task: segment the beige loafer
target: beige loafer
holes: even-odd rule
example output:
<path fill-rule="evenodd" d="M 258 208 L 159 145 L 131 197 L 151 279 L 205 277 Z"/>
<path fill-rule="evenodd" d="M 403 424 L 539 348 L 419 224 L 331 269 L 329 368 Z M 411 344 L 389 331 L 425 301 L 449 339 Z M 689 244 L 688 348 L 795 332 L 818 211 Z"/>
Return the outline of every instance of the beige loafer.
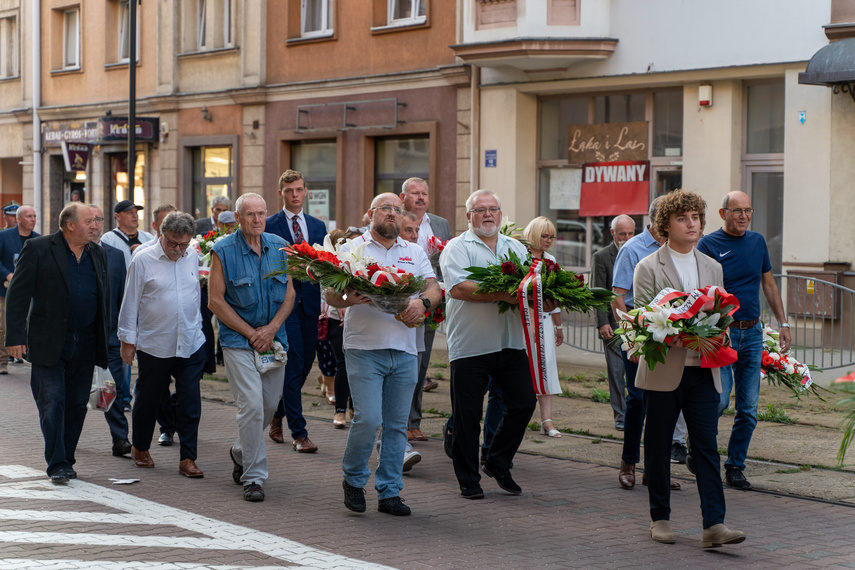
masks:
<path fill-rule="evenodd" d="M 717 524 L 703 530 L 702 536 L 702 548 L 716 548 L 728 544 L 737 544 L 745 541 L 746 537 L 745 532 L 730 529 L 723 524 Z"/>
<path fill-rule="evenodd" d="M 654 541 L 666 544 L 674 544 L 676 541 L 676 537 L 673 531 L 669 520 L 660 520 L 651 522 L 650 529 L 650 533 L 651 537 Z"/>

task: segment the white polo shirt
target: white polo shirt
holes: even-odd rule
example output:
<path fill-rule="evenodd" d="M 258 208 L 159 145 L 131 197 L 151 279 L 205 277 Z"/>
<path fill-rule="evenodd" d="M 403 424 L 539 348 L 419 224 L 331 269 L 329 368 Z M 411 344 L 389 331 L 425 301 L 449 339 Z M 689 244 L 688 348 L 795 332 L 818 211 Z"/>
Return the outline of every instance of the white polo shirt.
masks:
<path fill-rule="evenodd" d="M 470 229 L 448 242 L 440 257 L 440 266 L 446 289 L 446 324 L 449 361 L 499 352 L 504 349 L 525 349 L 523 330 L 519 311 L 509 311 L 499 315 L 497 303 L 477 303 L 454 299 L 449 292 L 454 286 L 468 280 L 466 268 L 499 264 L 502 257 L 513 251 L 524 261 L 528 254 L 526 247 L 518 240 L 499 234 L 496 254 Z"/>
<path fill-rule="evenodd" d="M 345 313 L 343 339 L 343 349 L 371 350 L 388 349 L 404 351 L 414 356 L 418 354 L 417 329 L 408 327 L 401 322 L 395 319 L 394 315 L 381 311 L 370 304 L 349 306 Z M 375 258 L 380 266 L 393 266 L 423 278 L 435 278 L 430 262 L 421 247 L 416 244 L 405 241 L 399 237 L 389 250 L 375 242 L 370 230 L 355 238 L 354 242 L 366 241 L 367 245 L 363 254 Z"/>

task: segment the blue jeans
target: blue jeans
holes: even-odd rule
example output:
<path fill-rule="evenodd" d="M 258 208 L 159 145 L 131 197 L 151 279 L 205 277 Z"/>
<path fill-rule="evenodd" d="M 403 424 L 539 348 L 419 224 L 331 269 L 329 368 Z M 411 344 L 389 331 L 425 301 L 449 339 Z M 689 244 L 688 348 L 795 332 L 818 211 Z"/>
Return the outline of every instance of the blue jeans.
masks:
<path fill-rule="evenodd" d="M 624 442 L 622 456 L 622 460 L 628 463 L 636 464 L 640 462 L 640 449 L 642 434 L 647 408 L 644 398 L 644 390 L 635 387 L 635 379 L 638 368 L 638 363 L 630 361 L 625 351 L 621 351 L 625 370 L 627 394 L 626 399 Z"/>
<path fill-rule="evenodd" d="M 345 349 L 345 356 L 351 395 L 355 413 L 349 433 L 342 463 L 344 478 L 350 486 L 362 488 L 367 484 L 370 474 L 368 463 L 374 446 L 377 429 L 382 426 L 380 458 L 375 474 L 375 489 L 380 500 L 398 496 L 403 487 L 402 469 L 407 438 L 407 423 L 414 387 L 417 381 L 417 356 L 401 351 L 388 349 L 372 350 Z"/>
<path fill-rule="evenodd" d="M 46 474 L 53 475 L 74 465 L 75 461 L 74 455 L 83 428 L 94 370 L 96 340 L 93 326 L 93 330 L 67 334 L 59 363 L 53 366 L 31 365 L 31 388 L 39 414 L 39 421 L 45 444 L 45 458 L 48 465 Z"/>
<path fill-rule="evenodd" d="M 728 457 L 725 463 L 725 468 L 745 469 L 745 461 L 752 436 L 757 423 L 757 412 L 761 377 L 760 375 L 762 352 L 762 326 L 759 322 L 749 329 L 729 329 L 733 348 L 738 354 L 738 360 L 732 365 L 721 369 L 722 392 L 718 409 L 719 416 L 729 405 L 731 391 L 735 386 L 735 404 L 736 414 L 728 447 Z"/>

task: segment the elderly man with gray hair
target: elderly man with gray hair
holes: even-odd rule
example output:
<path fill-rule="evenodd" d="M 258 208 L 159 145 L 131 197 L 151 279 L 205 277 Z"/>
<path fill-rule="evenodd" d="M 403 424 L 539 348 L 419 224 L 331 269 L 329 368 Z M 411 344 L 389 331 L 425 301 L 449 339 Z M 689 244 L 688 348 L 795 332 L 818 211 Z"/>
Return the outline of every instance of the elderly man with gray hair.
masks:
<path fill-rule="evenodd" d="M 195 231 L 194 235 L 204 235 L 212 230 L 217 229 L 217 223 L 220 213 L 227 211 L 231 209 L 231 201 L 227 196 L 222 195 L 213 197 L 211 203 L 211 215 L 208 217 L 203 217 L 194 221 L 195 225 Z"/>
<path fill-rule="evenodd" d="M 136 354 L 140 373 L 136 385 L 136 403 L 133 409 L 132 459 L 137 467 L 154 468 L 154 462 L 149 452 L 160 398 L 169 385 L 171 376 L 175 378 L 178 403 L 176 421 L 180 444 L 179 474 L 193 478 L 203 477 L 203 472 L 196 466 L 198 426 L 201 414 L 200 381 L 202 376 L 205 358 L 198 278 L 198 259 L 194 252 L 188 252 L 194 230 L 194 221 L 190 215 L 174 211 L 165 217 L 161 225 L 161 235 L 156 245 L 138 250 L 128 268 L 125 295 L 119 315 L 118 334 L 123 362 L 131 365 Z"/>

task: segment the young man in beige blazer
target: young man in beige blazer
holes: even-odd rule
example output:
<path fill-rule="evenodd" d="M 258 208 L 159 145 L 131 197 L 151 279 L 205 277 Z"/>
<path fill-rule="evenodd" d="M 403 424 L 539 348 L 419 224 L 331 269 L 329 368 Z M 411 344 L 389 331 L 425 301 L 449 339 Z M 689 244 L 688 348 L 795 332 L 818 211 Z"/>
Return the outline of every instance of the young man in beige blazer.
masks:
<path fill-rule="evenodd" d="M 636 386 L 643 389 L 648 411 L 644 438 L 645 462 L 652 523 L 649 531 L 654 541 L 671 544 L 676 541 L 670 522 L 670 493 L 669 486 L 671 438 L 678 415 L 682 411 L 685 417 L 697 469 L 697 481 L 703 519 L 703 548 L 711 548 L 744 542 L 744 532 L 730 530 L 724 525 L 725 503 L 716 438 L 718 429 L 718 404 L 721 385 L 719 369 L 701 368 L 701 353 L 684 348 L 678 339 L 673 341 L 664 363 L 658 364 L 652 372 L 642 356 L 639 362 Z M 639 299 L 655 295 L 666 286 L 688 292 L 709 285 L 723 286 L 722 268 L 718 263 L 695 249 L 705 223 L 705 203 L 696 193 L 675 191 L 662 198 L 652 225 L 659 234 L 668 238 L 666 244 L 656 252 L 641 260 L 635 269 L 633 287 Z"/>

